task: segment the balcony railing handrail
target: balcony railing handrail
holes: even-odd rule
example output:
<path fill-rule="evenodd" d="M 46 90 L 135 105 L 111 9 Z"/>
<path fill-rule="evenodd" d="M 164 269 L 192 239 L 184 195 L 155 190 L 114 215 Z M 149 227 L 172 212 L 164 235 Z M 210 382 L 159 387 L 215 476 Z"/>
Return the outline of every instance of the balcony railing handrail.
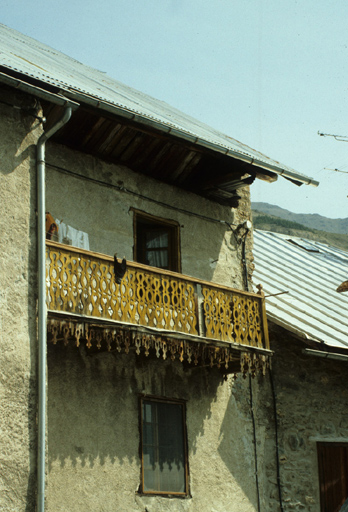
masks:
<path fill-rule="evenodd" d="M 111 256 L 89 251 L 52 241 L 47 241 L 47 304 L 50 311 L 71 313 L 109 319 L 130 324 L 189 334 L 216 340 L 269 349 L 264 295 L 262 291 L 257 294 L 240 290 L 173 272 L 133 262 L 128 262 L 126 272 L 121 281 L 114 279 L 114 260 Z"/>
<path fill-rule="evenodd" d="M 242 296 L 251 297 L 257 299 L 261 298 L 261 294 L 248 291 L 241 290 L 218 283 L 197 278 L 184 274 L 164 269 L 159 268 L 136 262 L 127 260 L 127 266 L 131 268 L 144 270 L 162 276 L 164 275 L 178 279 L 188 281 L 192 283 L 215 288 L 225 291 L 244 295 Z M 114 257 L 103 253 L 95 252 L 50 240 L 46 240 L 46 246 L 65 250 L 90 257 L 93 257 L 114 263 Z M 122 260 L 118 258 L 120 264 Z"/>

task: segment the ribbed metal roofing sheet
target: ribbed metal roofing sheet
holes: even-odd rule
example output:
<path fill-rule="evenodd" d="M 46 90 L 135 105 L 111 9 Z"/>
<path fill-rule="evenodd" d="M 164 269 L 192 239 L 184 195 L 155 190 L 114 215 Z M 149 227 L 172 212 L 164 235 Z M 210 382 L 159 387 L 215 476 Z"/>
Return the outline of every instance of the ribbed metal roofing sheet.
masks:
<path fill-rule="evenodd" d="M 157 100 L 107 76 L 105 73 L 84 65 L 74 59 L 4 25 L 0 23 L 0 66 L 55 87 L 66 93 L 78 92 L 119 108 L 170 129 L 175 133 L 185 134 L 198 144 L 209 147 L 213 146 L 215 150 L 241 159 L 245 157 L 248 162 L 273 171 L 295 181 L 316 185 L 318 184 L 314 179 L 309 178 L 247 146 L 236 140 L 181 112 L 161 101 Z"/>
<path fill-rule="evenodd" d="M 311 339 L 329 345 L 348 349 L 348 293 L 336 293 L 337 286 L 348 279 L 348 253 L 322 243 L 281 234 L 254 230 L 254 247 L 255 269 L 253 276 L 254 283 L 263 285 L 265 295 L 273 295 L 266 299 L 267 314 L 269 319 L 306 339 Z M 282 292 L 289 292 L 279 295 L 274 295 Z"/>

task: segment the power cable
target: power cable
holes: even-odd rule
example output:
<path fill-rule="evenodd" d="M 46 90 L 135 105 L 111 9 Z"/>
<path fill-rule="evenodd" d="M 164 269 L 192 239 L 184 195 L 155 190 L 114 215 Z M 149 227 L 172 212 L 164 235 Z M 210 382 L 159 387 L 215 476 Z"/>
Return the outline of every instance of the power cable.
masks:
<path fill-rule="evenodd" d="M 165 203 L 157 200 L 150 197 L 131 190 L 121 185 L 116 185 L 112 184 L 86 176 L 80 174 L 75 172 L 50 163 L 46 163 L 47 166 L 57 170 L 62 173 L 71 175 L 77 178 L 95 183 L 99 185 L 118 190 L 118 191 L 123 192 L 154 203 L 166 208 L 174 210 L 182 213 L 200 218 L 214 223 L 225 224 L 232 230 L 231 226 L 237 227 L 227 221 L 217 219 L 200 214 Z"/>
<path fill-rule="evenodd" d="M 282 500 L 282 494 L 280 478 L 280 474 L 279 453 L 278 428 L 277 405 L 276 404 L 276 397 L 273 378 L 272 372 L 269 366 L 269 375 L 272 393 L 273 401 L 274 417 L 275 431 L 276 453 L 276 458 L 277 478 L 277 482 L 279 502 L 281 512 L 284 512 Z"/>

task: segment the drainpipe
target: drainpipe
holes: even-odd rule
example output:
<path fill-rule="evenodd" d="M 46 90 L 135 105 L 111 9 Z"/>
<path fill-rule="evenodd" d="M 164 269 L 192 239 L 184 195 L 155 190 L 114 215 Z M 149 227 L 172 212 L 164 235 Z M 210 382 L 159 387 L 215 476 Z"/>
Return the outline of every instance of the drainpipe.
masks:
<path fill-rule="evenodd" d="M 37 470 L 38 484 L 38 512 L 44 512 L 45 506 L 45 473 L 46 439 L 46 365 L 47 343 L 46 310 L 46 281 L 45 248 L 46 231 L 45 224 L 45 145 L 48 139 L 70 120 L 72 112 L 72 106 L 66 106 L 62 118 L 51 128 L 40 136 L 37 146 L 37 199 L 38 203 L 37 207 L 38 211 L 38 344 L 39 342 L 38 351 L 38 466 Z"/>

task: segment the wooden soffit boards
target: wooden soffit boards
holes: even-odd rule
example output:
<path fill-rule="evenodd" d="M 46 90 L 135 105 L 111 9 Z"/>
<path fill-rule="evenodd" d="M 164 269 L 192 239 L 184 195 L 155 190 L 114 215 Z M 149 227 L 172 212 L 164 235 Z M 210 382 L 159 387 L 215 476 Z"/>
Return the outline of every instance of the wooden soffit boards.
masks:
<path fill-rule="evenodd" d="M 150 128 L 142 127 L 135 123 L 115 116 L 100 115 L 98 109 L 80 108 L 73 115 L 70 120 L 52 139 L 56 142 L 67 146 L 79 151 L 90 154 L 109 162 L 126 166 L 132 170 L 153 178 L 198 194 L 222 204 L 234 207 L 238 205 L 238 188 L 249 184 L 253 181 L 257 170 L 253 166 L 231 157 L 197 145 L 169 134 L 165 134 Z M 50 128 L 61 116 L 62 108 L 46 104 L 44 110 L 47 121 L 46 129 Z M 247 184 L 240 180 L 244 175 L 248 177 Z"/>

